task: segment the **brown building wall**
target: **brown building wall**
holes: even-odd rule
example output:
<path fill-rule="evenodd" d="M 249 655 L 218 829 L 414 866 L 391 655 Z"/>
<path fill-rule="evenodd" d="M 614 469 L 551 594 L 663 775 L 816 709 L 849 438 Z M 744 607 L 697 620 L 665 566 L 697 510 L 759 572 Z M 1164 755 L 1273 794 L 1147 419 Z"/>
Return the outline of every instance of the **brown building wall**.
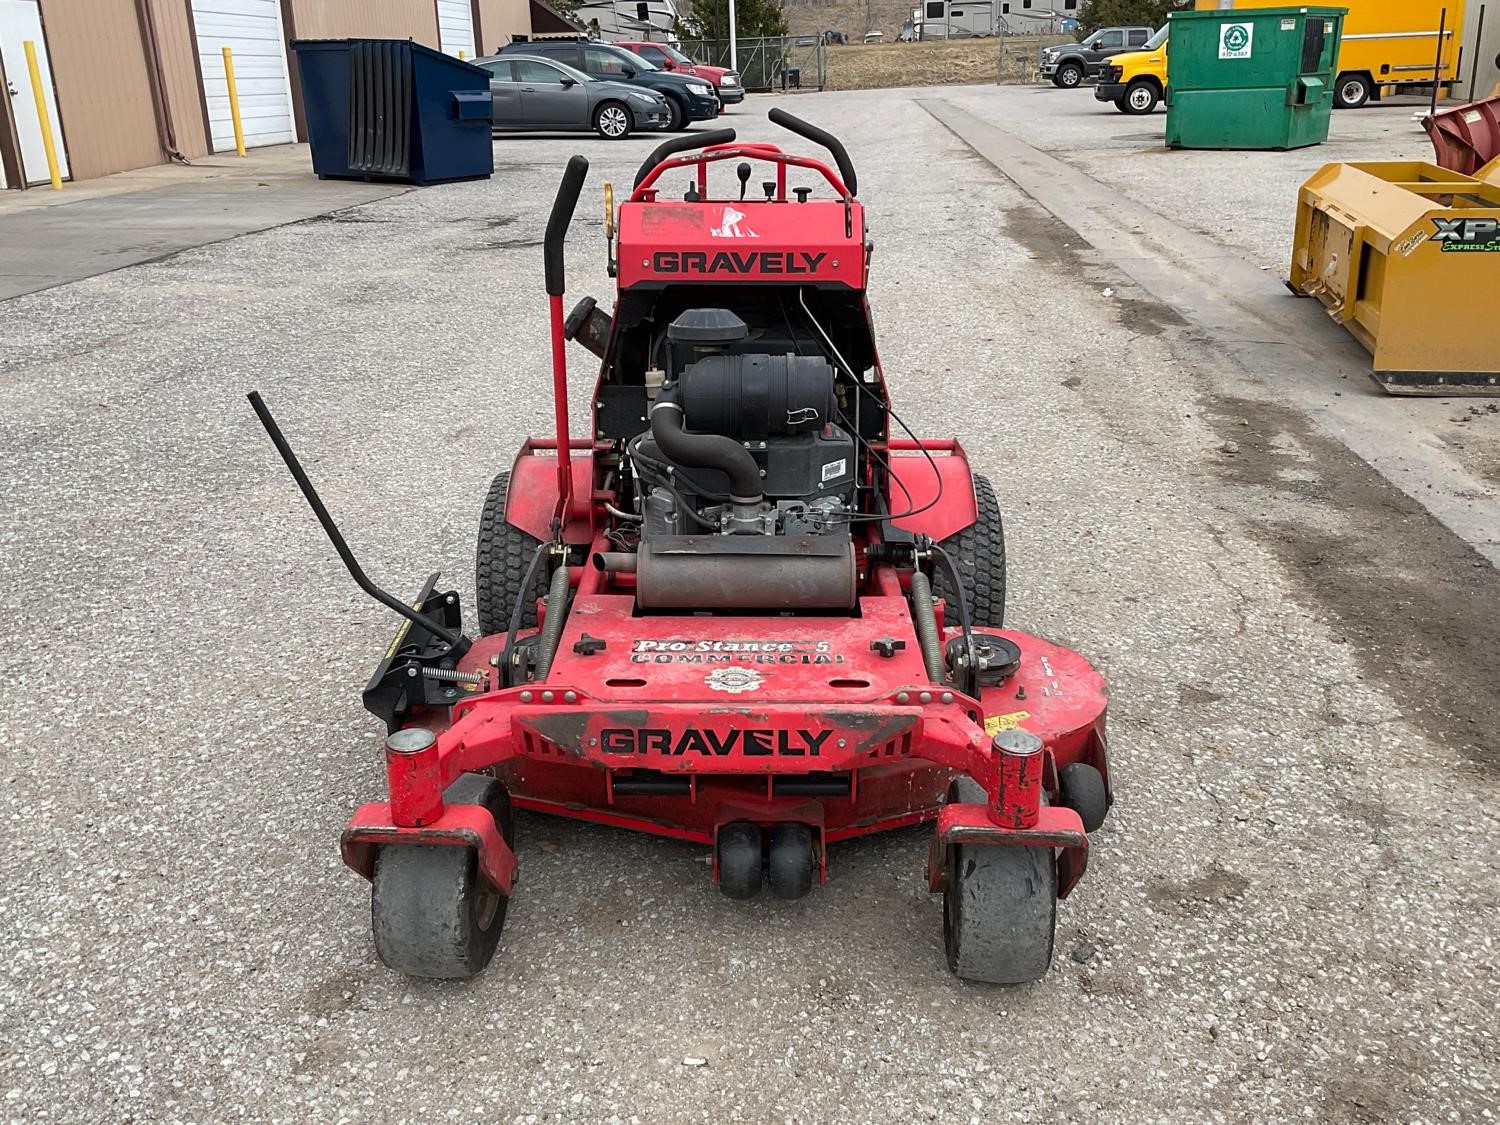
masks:
<path fill-rule="evenodd" d="M 474 0 L 476 46 L 481 55 L 493 54 L 518 34 L 529 35 L 531 28 L 531 18 L 529 0 Z"/>
<path fill-rule="evenodd" d="M 163 162 L 163 158 L 135 0 L 92 0 L 87 5 L 65 0 L 47 0 L 41 6 L 54 85 L 71 175 L 76 180 Z"/>
<path fill-rule="evenodd" d="M 149 0 L 158 42 L 163 83 L 173 130 L 179 151 L 190 159 L 209 154 L 208 132 L 195 44 L 192 31 L 187 0 Z"/>
<path fill-rule="evenodd" d="M 435 0 L 283 0 L 283 18 L 288 34 L 298 38 L 382 38 L 411 39 L 436 49 L 439 45 Z"/>

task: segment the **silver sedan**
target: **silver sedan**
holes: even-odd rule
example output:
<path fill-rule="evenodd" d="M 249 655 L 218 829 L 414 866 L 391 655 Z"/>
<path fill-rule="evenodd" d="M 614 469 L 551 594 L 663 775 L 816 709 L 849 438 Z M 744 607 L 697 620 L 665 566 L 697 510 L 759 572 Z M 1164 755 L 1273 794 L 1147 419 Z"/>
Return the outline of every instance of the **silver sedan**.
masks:
<path fill-rule="evenodd" d="M 594 131 L 606 139 L 623 139 L 633 131 L 665 128 L 670 118 L 670 108 L 662 95 L 637 85 L 598 79 L 557 61 L 527 55 L 510 54 L 473 60 L 475 64 L 490 72 L 494 131 Z"/>

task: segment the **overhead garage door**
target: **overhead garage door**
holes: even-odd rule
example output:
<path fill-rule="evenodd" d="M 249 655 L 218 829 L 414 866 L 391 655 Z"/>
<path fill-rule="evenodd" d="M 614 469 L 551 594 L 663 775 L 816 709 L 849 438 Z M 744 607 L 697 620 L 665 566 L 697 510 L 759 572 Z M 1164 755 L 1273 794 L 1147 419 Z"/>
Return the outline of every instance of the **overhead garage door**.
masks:
<path fill-rule="evenodd" d="M 222 51 L 226 45 L 231 49 L 243 130 L 247 147 L 293 142 L 295 138 L 285 42 L 282 31 L 279 0 L 191 0 L 193 18 L 214 152 L 234 151 L 234 137 Z"/>
<path fill-rule="evenodd" d="M 437 0 L 437 10 L 440 45 L 443 52 L 456 56 L 462 52 L 464 58 L 471 59 L 476 56 L 472 22 L 472 12 L 470 0 Z"/>

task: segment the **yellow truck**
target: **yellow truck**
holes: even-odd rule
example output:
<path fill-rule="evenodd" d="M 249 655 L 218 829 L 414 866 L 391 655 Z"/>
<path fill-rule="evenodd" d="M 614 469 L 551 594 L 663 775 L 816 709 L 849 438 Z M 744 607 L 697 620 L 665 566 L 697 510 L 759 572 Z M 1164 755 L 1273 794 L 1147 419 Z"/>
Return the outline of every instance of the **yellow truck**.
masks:
<path fill-rule="evenodd" d="M 1335 84 L 1335 107 L 1355 108 L 1411 85 L 1431 86 L 1438 63 L 1439 26 L 1444 25 L 1440 83 L 1446 90 L 1459 80 L 1459 34 L 1464 18 L 1464 0 L 1326 0 L 1347 10 Z M 1098 100 L 1113 103 L 1121 112 L 1134 115 L 1150 113 L 1161 102 L 1167 83 L 1169 22 L 1139 51 L 1117 55 L 1109 59 L 1094 94 Z M 1284 7 L 1287 0 L 1196 0 L 1197 10 Z"/>

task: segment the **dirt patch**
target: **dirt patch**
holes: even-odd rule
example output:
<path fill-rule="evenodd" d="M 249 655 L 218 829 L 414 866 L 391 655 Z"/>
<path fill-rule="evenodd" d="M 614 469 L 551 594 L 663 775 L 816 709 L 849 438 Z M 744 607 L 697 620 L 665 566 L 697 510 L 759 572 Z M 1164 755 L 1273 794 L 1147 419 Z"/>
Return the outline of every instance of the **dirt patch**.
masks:
<path fill-rule="evenodd" d="M 1210 418 L 1221 436 L 1238 444 L 1238 455 L 1213 461 L 1225 478 L 1257 490 L 1270 490 L 1280 496 L 1279 515 L 1250 520 L 1307 598 L 1348 644 L 1362 671 L 1400 703 L 1404 718 L 1440 744 L 1452 746 L 1472 761 L 1493 768 L 1500 765 L 1500 740 L 1495 733 L 1500 699 L 1500 573 L 1417 504 L 1295 410 L 1276 404 L 1224 398 L 1210 404 Z M 1346 524 L 1336 534 L 1324 529 L 1326 509 L 1333 502 Z M 1288 467 L 1317 470 L 1318 481 L 1285 479 Z M 1301 504 L 1310 508 L 1306 522 L 1286 517 Z M 1289 436 L 1302 453 L 1294 456 L 1281 435 Z M 1245 507 L 1247 511 L 1264 509 L 1263 498 Z"/>
<path fill-rule="evenodd" d="M 1042 43 L 1073 41 L 1071 36 L 1050 36 L 1039 39 L 1035 36 L 945 41 L 839 46 L 826 48 L 826 89 L 841 90 L 1028 81 L 1027 62 L 1032 72 Z"/>

